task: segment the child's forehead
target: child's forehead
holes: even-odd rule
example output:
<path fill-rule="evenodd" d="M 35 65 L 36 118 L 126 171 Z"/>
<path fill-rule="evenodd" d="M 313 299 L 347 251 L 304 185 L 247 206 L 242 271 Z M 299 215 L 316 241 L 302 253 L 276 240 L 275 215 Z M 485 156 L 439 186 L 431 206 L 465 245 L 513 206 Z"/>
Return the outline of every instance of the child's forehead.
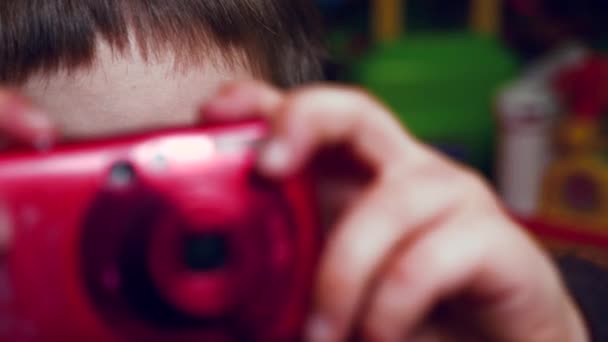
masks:
<path fill-rule="evenodd" d="M 140 54 L 135 51 L 130 54 L 114 54 L 108 46 L 101 44 L 98 50 L 96 61 L 92 66 L 74 71 L 68 75 L 64 73 L 32 77 L 23 84 L 23 92 L 42 108 L 46 109 L 67 136 L 74 138 L 86 138 L 170 126 L 190 124 L 195 121 L 199 106 L 215 92 L 218 86 L 230 80 L 250 79 L 254 77 L 252 72 L 243 66 L 233 64 L 229 65 L 220 65 L 211 58 L 177 68 L 170 54 L 165 53 L 163 58 L 155 61 L 145 61 Z"/>

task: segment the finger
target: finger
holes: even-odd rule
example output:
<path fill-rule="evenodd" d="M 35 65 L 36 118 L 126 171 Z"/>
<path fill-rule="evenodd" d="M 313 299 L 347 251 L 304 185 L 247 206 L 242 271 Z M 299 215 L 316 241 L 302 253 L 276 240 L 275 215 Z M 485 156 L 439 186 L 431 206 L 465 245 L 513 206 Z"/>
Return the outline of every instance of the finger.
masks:
<path fill-rule="evenodd" d="M 276 123 L 279 112 L 278 108 L 283 104 L 284 96 L 279 90 L 261 82 L 250 81 L 248 82 L 232 83 L 222 87 L 216 95 L 207 103 L 201 108 L 201 121 L 207 123 L 222 123 L 240 121 L 251 119 L 261 119 L 266 121 L 273 129 Z M 263 149 L 261 159 L 263 162 L 259 164 L 271 165 L 275 168 L 286 168 L 285 163 L 289 163 L 288 152 L 282 145 L 274 143 L 269 143 Z"/>
<path fill-rule="evenodd" d="M 261 82 L 253 81 L 247 81 L 247 82 L 231 83 L 221 87 L 217 93 L 201 109 L 201 120 L 204 122 L 225 122 L 238 121 L 256 118 L 271 120 L 276 111 L 277 106 L 281 103 L 283 96 L 279 90 Z"/>
<path fill-rule="evenodd" d="M 435 230 L 425 235 L 409 249 L 405 249 L 385 275 L 379 285 L 363 323 L 365 332 L 384 341 L 411 335 L 436 306 L 446 300 L 463 296 L 473 299 L 471 307 L 464 313 L 467 322 L 479 322 L 475 326 L 482 337 L 497 340 L 557 341 L 580 334 L 576 329 L 569 329 L 564 313 L 567 307 L 566 297 L 548 261 L 533 247 L 531 242 L 515 229 L 494 229 L 498 221 L 493 219 L 486 225 L 473 220 L 452 221 L 447 228 Z M 537 279 L 536 283 L 530 283 L 530 279 Z"/>
<path fill-rule="evenodd" d="M 478 233 L 465 235 L 460 227 L 442 227 L 428 233 L 413 243 L 411 250 L 404 250 L 383 276 L 373 297 L 368 311 L 364 319 L 362 331 L 372 340 L 383 341 L 396 341 L 419 333 L 418 328 L 430 314 L 435 305 L 457 291 L 463 289 L 465 285 L 479 275 L 485 251 L 485 246 Z"/>
<path fill-rule="evenodd" d="M 217 96 L 206 104 L 201 112 L 206 121 L 230 121 L 261 117 L 270 121 L 275 129 L 275 138 L 262 152 L 260 163 L 262 170 L 270 175 L 281 176 L 300 168 L 308 161 L 317 148 L 323 145 L 347 144 L 354 149 L 355 155 L 377 169 L 393 165 L 392 161 L 402 159 L 407 145 L 407 136 L 398 122 L 383 106 L 362 92 L 346 88 L 323 86 L 314 86 L 298 89 L 284 95 L 276 89 L 258 82 L 247 82 L 231 84 L 221 89 Z M 409 151 L 410 158 L 416 157 L 415 151 Z"/>
<path fill-rule="evenodd" d="M 50 146 L 56 138 L 57 134 L 53 125 L 46 115 L 41 111 L 34 108 L 23 98 L 10 92 L 0 90 L 0 134 L 5 138 L 38 147 L 43 148 Z"/>
<path fill-rule="evenodd" d="M 460 204 L 465 192 L 473 194 L 465 182 L 455 181 L 450 183 L 450 178 L 445 178 L 446 183 L 437 181 L 445 168 L 434 164 L 427 166 L 415 165 L 400 176 L 412 182 L 389 182 L 378 184 L 355 205 L 331 234 L 329 238 L 319 271 L 316 303 L 309 331 L 312 341 L 340 341 L 348 335 L 372 285 L 378 271 L 396 249 L 428 229 L 437 229 L 457 208 L 454 204 Z M 416 191 L 421 188 L 425 191 Z"/>
<path fill-rule="evenodd" d="M 7 91 L 0 91 L 0 133 L 10 139 L 37 146 L 48 146 L 56 139 L 56 132 L 54 126 L 45 114 L 41 111 L 34 108 L 22 97 Z"/>
<path fill-rule="evenodd" d="M 375 100 L 361 92 L 346 88 L 326 86 L 313 86 L 295 90 L 288 94 L 284 101 L 278 108 L 279 114 L 275 114 L 275 137 L 263 154 L 261 160 L 262 169 L 270 175 L 283 176 L 300 168 L 309 161 L 319 147 L 346 144 L 352 149 L 356 157 L 380 173 L 394 165 L 399 165 L 395 161 L 413 158 L 420 154 L 416 146 L 393 116 Z M 281 156 L 285 159 L 280 162 L 277 156 Z"/>

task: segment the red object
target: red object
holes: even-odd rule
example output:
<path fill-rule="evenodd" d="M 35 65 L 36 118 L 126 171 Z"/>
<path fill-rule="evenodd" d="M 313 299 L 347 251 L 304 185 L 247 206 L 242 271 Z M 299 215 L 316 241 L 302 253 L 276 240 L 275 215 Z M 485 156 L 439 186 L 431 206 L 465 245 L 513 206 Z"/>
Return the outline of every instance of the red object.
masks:
<path fill-rule="evenodd" d="M 581 119 L 597 120 L 601 119 L 608 109 L 608 58 L 600 55 L 595 55 L 590 57 L 583 63 L 575 65 L 562 73 L 558 79 L 556 85 L 561 98 L 572 114 Z"/>
<path fill-rule="evenodd" d="M 103 341 L 219 341 L 242 340 L 281 341 L 298 339 L 307 310 L 320 238 L 311 198 L 305 177 L 297 177 L 278 184 L 257 177 L 254 172 L 255 146 L 266 133 L 265 127 L 256 123 L 172 131 L 110 141 L 67 146 L 45 153 L 26 152 L 3 155 L 0 160 L 0 205 L 14 230 L 14 241 L 7 256 L 0 263 L 0 341 L 63 341 L 72 340 Z"/>
<path fill-rule="evenodd" d="M 586 246 L 604 249 L 608 248 L 608 233 L 602 233 L 594 231 L 582 229 L 581 227 L 578 227 L 551 222 L 540 218 L 516 218 L 517 221 L 530 232 L 539 238 L 552 240 L 564 243 L 575 244 L 581 246 Z"/>
<path fill-rule="evenodd" d="M 542 9 L 540 0 L 509 0 L 508 2 L 512 7 L 518 14 L 531 17 L 535 17 L 540 15 Z"/>

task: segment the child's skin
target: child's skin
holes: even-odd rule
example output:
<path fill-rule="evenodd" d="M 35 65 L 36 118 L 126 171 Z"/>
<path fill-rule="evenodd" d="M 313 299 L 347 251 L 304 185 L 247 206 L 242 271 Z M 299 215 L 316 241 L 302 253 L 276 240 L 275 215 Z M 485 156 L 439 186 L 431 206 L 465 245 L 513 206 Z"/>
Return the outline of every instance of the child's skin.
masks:
<path fill-rule="evenodd" d="M 238 120 L 257 113 L 275 126 L 274 140 L 261 153 L 259 168 L 269 176 L 282 177 L 307 164 L 319 148 L 341 143 L 350 144 L 360 158 L 374 168 L 376 176 L 333 227 L 317 280 L 316 305 L 310 317 L 309 335 L 311 341 L 341 341 L 355 330 L 371 341 L 395 341 L 405 338 L 409 341 L 476 340 L 520 341 L 586 341 L 587 333 L 581 317 L 564 288 L 552 263 L 520 228 L 504 214 L 493 194 L 476 175 L 434 153 L 411 137 L 393 118 L 388 110 L 362 91 L 339 86 L 315 85 L 286 92 L 278 90 L 259 81 L 245 68 L 237 70 L 207 65 L 193 67 L 185 73 L 174 73 L 170 60 L 147 64 L 137 57 L 116 57 L 104 52 L 103 46 L 93 69 L 78 71 L 70 76 L 52 75 L 30 79 L 24 86 L 10 92 L 0 90 L 0 130 L 5 138 L 40 144 L 53 140 L 57 132 L 70 139 L 82 139 L 160 127 L 196 123 L 202 105 L 203 119 Z M 429 311 L 447 299 L 453 304 L 444 313 L 448 319 L 444 320 Z M 0 226 L 0 246 L 10 249 L 10 227 Z M 35 110 L 15 92 L 37 105 Z"/>

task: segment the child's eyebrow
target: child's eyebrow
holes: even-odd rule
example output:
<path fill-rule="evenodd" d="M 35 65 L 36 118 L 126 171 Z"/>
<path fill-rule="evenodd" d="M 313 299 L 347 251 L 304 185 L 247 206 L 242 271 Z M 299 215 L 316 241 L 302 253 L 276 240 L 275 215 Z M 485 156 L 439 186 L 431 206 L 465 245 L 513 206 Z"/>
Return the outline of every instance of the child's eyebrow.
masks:
<path fill-rule="evenodd" d="M 229 66 L 234 64 L 245 65 L 254 72 L 280 85 L 288 85 L 320 77 L 323 51 L 314 8 L 309 0 L 183 0 L 177 1 L 155 0 L 51 0 L 42 2 L 35 0 L 2 0 L 0 6 L 0 83 L 21 83 L 33 74 L 75 70 L 91 66 L 95 61 L 97 45 L 102 38 L 119 54 L 131 53 L 134 45 L 145 59 L 164 58 L 169 52 L 179 65 L 213 61 Z"/>

